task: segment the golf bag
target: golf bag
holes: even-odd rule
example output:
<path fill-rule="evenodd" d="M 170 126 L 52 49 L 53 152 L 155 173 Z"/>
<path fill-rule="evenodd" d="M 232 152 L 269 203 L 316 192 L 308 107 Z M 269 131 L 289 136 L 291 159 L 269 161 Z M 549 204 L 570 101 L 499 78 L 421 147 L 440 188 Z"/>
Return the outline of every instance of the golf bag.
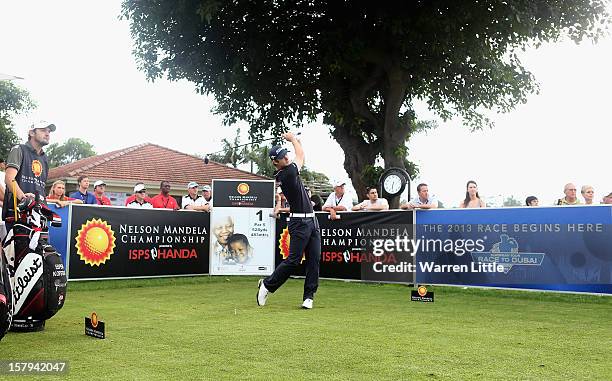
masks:
<path fill-rule="evenodd" d="M 37 195 L 35 199 L 26 198 L 17 206 L 17 219 L 12 216 L 5 220 L 10 223 L 14 222 L 4 241 L 4 260 L 7 264 L 12 292 L 13 315 L 11 327 L 11 331 L 38 331 L 44 329 L 45 321 L 55 315 L 62 307 L 65 300 L 67 280 L 64 266 L 61 257 L 55 248 L 48 244 L 48 226 L 61 226 L 61 219 L 42 202 Z"/>
<path fill-rule="evenodd" d="M 4 337 L 11 324 L 13 311 L 12 290 L 11 283 L 7 266 L 1 251 L 0 252 L 0 340 Z"/>

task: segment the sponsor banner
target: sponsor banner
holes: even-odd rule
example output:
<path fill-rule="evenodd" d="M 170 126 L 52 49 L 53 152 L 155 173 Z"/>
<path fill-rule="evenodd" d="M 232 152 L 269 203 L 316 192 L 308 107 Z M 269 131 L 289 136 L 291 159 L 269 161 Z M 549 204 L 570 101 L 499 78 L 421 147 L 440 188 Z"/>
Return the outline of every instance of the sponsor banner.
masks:
<path fill-rule="evenodd" d="M 160 209 L 131 209 L 120 207 L 92 207 L 73 205 L 70 237 L 69 279 L 80 279 L 164 276 L 173 275 L 206 274 L 208 269 L 209 225 L 209 214 L 204 212 L 176 211 Z"/>
<path fill-rule="evenodd" d="M 320 226 L 321 238 L 321 253 L 320 276 L 326 278 L 346 279 L 372 281 L 413 283 L 414 275 L 414 258 L 411 254 L 410 245 L 403 244 L 411 241 L 413 234 L 413 213 L 405 211 L 389 211 L 387 212 L 340 212 L 341 218 L 337 220 L 329 220 L 329 213 L 319 212 L 315 213 Z M 277 222 L 276 266 L 289 255 L 290 235 L 287 226 L 287 215 L 283 215 Z M 304 266 L 299 266 L 296 275 L 304 275 Z"/>
<path fill-rule="evenodd" d="M 47 203 L 48 207 L 55 213 L 60 216 L 62 223 L 62 227 L 53 227 L 49 222 L 49 242 L 57 251 L 60 255 L 65 266 L 67 263 L 68 241 L 69 211 L 71 207 L 58 208 L 54 203 Z"/>
<path fill-rule="evenodd" d="M 220 207 L 255 208 L 274 208 L 274 180 L 213 180 L 213 207 Z"/>
<path fill-rule="evenodd" d="M 612 207 L 606 206 L 555 207 L 417 211 L 416 238 L 423 242 L 417 254 L 417 282 L 424 284 L 453 284 L 584 292 L 612 293 Z"/>
<path fill-rule="evenodd" d="M 251 180 L 213 180 L 213 207 L 211 215 L 210 270 L 211 275 L 270 275 L 274 268 L 273 250 L 275 235 L 275 220 L 270 215 L 274 209 L 274 181 L 270 180 L 255 181 Z"/>

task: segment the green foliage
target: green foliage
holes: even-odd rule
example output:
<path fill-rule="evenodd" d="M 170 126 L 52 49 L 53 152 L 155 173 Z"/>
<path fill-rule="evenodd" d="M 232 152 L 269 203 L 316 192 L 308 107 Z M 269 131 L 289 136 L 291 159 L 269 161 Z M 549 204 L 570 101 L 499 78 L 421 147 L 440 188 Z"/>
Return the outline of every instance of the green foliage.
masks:
<path fill-rule="evenodd" d="M 0 158 L 6 160 L 11 148 L 19 143 L 19 139 L 14 130 L 8 125 L 4 124 L 0 120 Z"/>
<path fill-rule="evenodd" d="M 164 76 L 172 80 L 186 79 L 194 83 L 198 92 L 213 95 L 217 103 L 216 112 L 223 114 L 228 125 L 242 119 L 250 125 L 250 137 L 259 138 L 266 132 L 276 137 L 289 126 L 315 120 L 320 114 L 345 152 L 345 168 L 354 181 L 365 165 L 374 165 L 376 156 L 381 155 L 387 167 L 404 165 L 405 145 L 410 136 L 433 124 L 419 121 L 413 109 L 413 101 L 422 100 L 443 120 L 459 116 L 471 130 L 492 126 L 484 111 L 506 112 L 525 102 L 528 95 L 539 90 L 535 79 L 519 60 L 518 53 L 527 46 L 568 37 L 577 42 L 585 38 L 595 40 L 605 32 L 610 22 L 605 0 L 463 2 L 454 0 L 426 1 L 366 2 L 358 4 L 348 1 L 276 1 L 161 0 L 155 1 L 123 0 L 123 17 L 128 19 L 135 43 L 134 52 L 140 69 L 152 80 Z"/>
<path fill-rule="evenodd" d="M 304 183 L 329 183 L 330 180 L 329 180 L 328 176 L 322 173 L 311 170 L 304 165 L 301 170 L 300 172 L 300 176 L 302 179 Z"/>
<path fill-rule="evenodd" d="M 342 87 L 347 91 L 378 75 L 387 79 L 393 63 L 399 70 L 397 79 L 408 95 L 402 102 L 409 107 L 411 99 L 421 97 L 444 118 L 461 114 L 476 127 L 486 124 L 486 119 L 478 118 L 480 108 L 508 110 L 526 100 L 526 95 L 536 89 L 532 75 L 521 65 L 516 52 L 531 42 L 555 41 L 565 34 L 576 41 L 600 36 L 607 21 L 606 1 L 588 0 L 521 2 L 473 2 L 468 5 L 452 0 L 432 2 L 375 2 L 356 7 L 351 2 L 310 1 L 270 2 L 182 0 L 179 4 L 172 0 L 152 2 L 127 0 L 123 2 L 123 16 L 129 19 L 139 65 L 152 80 L 166 74 L 173 80 L 184 78 L 194 81 L 201 92 L 214 94 L 220 110 L 230 119 L 246 119 L 256 130 L 283 129 L 286 121 L 299 122 L 333 110 L 324 108 L 322 102 L 327 95 L 338 96 L 339 102 L 343 100 Z M 379 86 L 368 98 L 373 102 L 385 89 Z M 339 116 L 347 119 L 346 113 L 341 112 Z"/>
<path fill-rule="evenodd" d="M 408 159 L 404 159 L 404 162 L 405 168 L 408 173 L 410 177 L 410 179 L 416 179 L 418 176 L 420 172 L 419 166 L 413 162 L 409 161 Z"/>
<path fill-rule="evenodd" d="M 378 186 L 378 184 L 380 177 L 384 171 L 384 168 L 380 167 L 381 166 L 366 165 L 363 169 L 361 173 L 361 177 L 365 186 Z M 363 197 L 362 195 L 358 195 L 359 199 Z"/>
<path fill-rule="evenodd" d="M 63 144 L 55 143 L 49 145 L 45 150 L 49 161 L 50 168 L 56 167 L 68 164 L 78 160 L 96 155 L 96 153 L 93 148 L 93 145 L 79 138 L 68 138 Z"/>
<path fill-rule="evenodd" d="M 504 200 L 503 205 L 505 207 L 519 206 L 523 206 L 523 204 L 520 200 L 516 199 L 513 195 L 511 195 Z"/>
<path fill-rule="evenodd" d="M 218 152 L 209 155 L 209 159 L 216 162 L 223 164 L 231 164 L 235 169 L 240 164 L 247 162 L 248 160 L 247 158 L 248 150 L 247 146 L 241 145 L 240 142 L 240 129 L 237 130 L 232 142 L 226 138 L 222 139 L 223 148 Z"/>
<path fill-rule="evenodd" d="M 19 143 L 20 139 L 16 134 L 12 127 L 12 120 L 17 114 L 26 112 L 36 107 L 29 94 L 26 90 L 22 89 L 9 81 L 0 81 L 0 158 L 6 159 L 11 148 Z"/>
<path fill-rule="evenodd" d="M 276 169 L 273 165 L 268 155 L 268 147 L 264 146 L 256 147 L 248 151 L 247 156 L 248 160 L 253 162 L 256 166 L 256 174 L 268 177 L 272 177 Z"/>

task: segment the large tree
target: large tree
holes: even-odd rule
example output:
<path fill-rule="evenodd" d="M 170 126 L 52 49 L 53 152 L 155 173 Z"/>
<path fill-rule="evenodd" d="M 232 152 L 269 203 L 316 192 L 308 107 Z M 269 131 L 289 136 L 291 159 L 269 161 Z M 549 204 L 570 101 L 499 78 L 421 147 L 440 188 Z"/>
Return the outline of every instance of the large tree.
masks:
<path fill-rule="evenodd" d="M 25 112 L 35 107 L 35 105 L 27 91 L 6 80 L 0 80 L 0 158 L 6 159 L 11 148 L 17 144 L 20 140 L 13 129 L 12 125 L 12 121 L 17 114 Z M 25 139 L 25 135 L 21 138 Z"/>
<path fill-rule="evenodd" d="M 476 129 L 491 125 L 483 112 L 490 110 L 505 112 L 526 101 L 527 95 L 538 89 L 531 73 L 522 66 L 517 53 L 528 45 L 551 41 L 567 36 L 577 41 L 587 38 L 597 39 L 609 24 L 605 0 L 480 1 L 430 0 L 363 2 L 344 0 L 247 1 L 191 0 L 124 0 L 123 16 L 130 20 L 138 64 L 151 80 L 165 75 L 172 80 L 186 79 L 195 83 L 198 91 L 214 95 L 218 105 L 216 110 L 224 115 L 227 123 L 243 120 L 249 122 L 253 137 L 265 133 L 278 134 L 288 126 L 314 120 L 320 114 L 345 153 L 344 166 L 358 192 L 363 192 L 362 170 L 373 166 L 377 157 L 382 156 L 385 167 L 406 167 L 407 141 L 414 132 L 428 125 L 419 123 L 412 104 L 419 99 L 444 120 L 460 115 L 468 127 Z"/>

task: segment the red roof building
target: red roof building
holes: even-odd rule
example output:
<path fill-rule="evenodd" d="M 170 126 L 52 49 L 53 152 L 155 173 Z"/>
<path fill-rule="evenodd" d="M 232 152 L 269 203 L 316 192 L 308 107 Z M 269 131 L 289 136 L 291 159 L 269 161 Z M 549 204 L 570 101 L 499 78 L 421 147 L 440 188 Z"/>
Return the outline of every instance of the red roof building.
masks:
<path fill-rule="evenodd" d="M 187 194 L 186 185 L 192 181 L 196 181 L 201 187 L 206 184 L 211 185 L 213 179 L 243 179 L 260 180 L 268 178 L 211 161 L 207 165 L 201 158 L 150 143 L 143 144 L 83 159 L 60 167 L 52 168 L 49 172 L 47 183 L 49 187 L 55 180 L 62 180 L 66 182 L 66 193 L 73 192 L 77 187 L 77 178 L 82 175 L 87 175 L 91 183 L 89 191 L 93 191 L 93 183 L 97 180 L 104 180 L 107 185 L 106 190 L 114 205 L 123 205 L 123 201 L 127 196 L 132 194 L 134 185 L 138 182 L 143 182 L 146 186 L 150 196 L 158 194 L 160 182 L 165 179 L 171 183 L 171 195 L 180 196 Z"/>

